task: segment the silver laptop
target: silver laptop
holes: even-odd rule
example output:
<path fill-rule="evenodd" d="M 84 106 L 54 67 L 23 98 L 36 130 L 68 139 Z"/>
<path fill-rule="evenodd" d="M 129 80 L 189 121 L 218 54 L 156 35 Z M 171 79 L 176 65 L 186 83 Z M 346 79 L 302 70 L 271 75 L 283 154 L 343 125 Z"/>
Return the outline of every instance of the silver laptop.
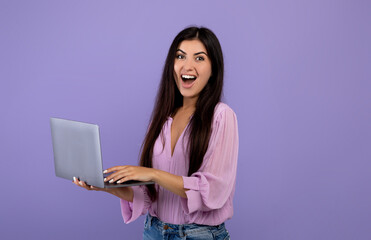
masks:
<path fill-rule="evenodd" d="M 53 147 L 55 170 L 56 176 L 73 181 L 73 177 L 75 177 L 87 183 L 87 184 L 102 188 L 121 187 L 150 184 L 154 184 L 154 182 L 128 181 L 119 184 L 104 182 L 103 178 L 113 173 L 103 174 L 103 169 L 99 130 L 98 125 L 56 118 L 50 118 L 51 130 Z"/>

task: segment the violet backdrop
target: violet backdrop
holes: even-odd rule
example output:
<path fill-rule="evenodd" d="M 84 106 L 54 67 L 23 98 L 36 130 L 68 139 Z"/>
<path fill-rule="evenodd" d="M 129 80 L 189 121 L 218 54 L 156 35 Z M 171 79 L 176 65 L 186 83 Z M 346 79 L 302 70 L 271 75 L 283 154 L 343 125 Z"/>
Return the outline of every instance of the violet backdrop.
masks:
<path fill-rule="evenodd" d="M 122 221 L 118 199 L 105 193 L 84 191 L 65 180 L 55 177 L 49 122 L 49 117 L 59 117 L 100 124 L 101 131 L 104 168 L 124 163 L 136 164 L 168 48 L 175 35 L 185 27 L 195 24 L 208 27 L 214 31 L 220 40 L 225 56 L 225 82 L 224 101 L 234 109 L 238 117 L 240 140 L 239 161 L 233 218 L 226 223 L 233 239 L 276 240 L 335 240 L 371 239 L 371 126 L 371 66 L 370 1 L 296 1 L 292 0 L 276 1 L 118 1 L 76 0 L 52 1 L 0 0 L 0 7 L 0 127 L 1 180 L 0 229 L 1 239 L 141 239 L 144 217 L 129 225 Z"/>

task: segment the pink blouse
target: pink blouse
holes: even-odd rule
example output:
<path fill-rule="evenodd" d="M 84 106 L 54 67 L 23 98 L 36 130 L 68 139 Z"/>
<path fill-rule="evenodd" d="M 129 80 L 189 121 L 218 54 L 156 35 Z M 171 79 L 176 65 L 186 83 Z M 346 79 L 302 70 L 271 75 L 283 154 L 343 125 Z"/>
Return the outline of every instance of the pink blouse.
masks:
<path fill-rule="evenodd" d="M 211 135 L 208 148 L 201 166 L 199 170 L 190 176 L 187 176 L 189 164 L 189 154 L 186 150 L 189 136 L 184 130 L 175 146 L 173 156 L 171 156 L 171 125 L 173 120 L 170 116 L 163 126 L 162 132 L 155 143 L 153 154 L 153 167 L 183 177 L 184 184 L 184 188 L 190 190 L 186 191 L 187 198 L 183 198 L 167 190 L 156 184 L 156 188 L 158 193 L 158 198 L 155 202 L 151 202 L 145 186 L 139 186 L 133 187 L 134 193 L 133 203 L 120 199 L 122 215 L 125 223 L 129 223 L 135 220 L 140 216 L 148 212 L 153 216 L 158 217 L 161 221 L 174 224 L 188 224 L 193 223 L 207 225 L 219 225 L 233 216 L 233 198 L 235 190 L 236 175 L 238 152 L 238 128 L 236 115 L 230 107 L 223 103 L 219 103 L 215 109 Z"/>

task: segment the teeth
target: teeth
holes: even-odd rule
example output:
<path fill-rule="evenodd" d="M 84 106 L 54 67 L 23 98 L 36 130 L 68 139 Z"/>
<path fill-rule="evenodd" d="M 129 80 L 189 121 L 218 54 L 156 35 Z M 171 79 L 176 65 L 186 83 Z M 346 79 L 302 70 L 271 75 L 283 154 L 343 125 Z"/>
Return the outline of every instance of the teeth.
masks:
<path fill-rule="evenodd" d="M 193 76 L 187 75 L 182 75 L 182 78 L 189 79 L 194 79 L 197 77 Z"/>

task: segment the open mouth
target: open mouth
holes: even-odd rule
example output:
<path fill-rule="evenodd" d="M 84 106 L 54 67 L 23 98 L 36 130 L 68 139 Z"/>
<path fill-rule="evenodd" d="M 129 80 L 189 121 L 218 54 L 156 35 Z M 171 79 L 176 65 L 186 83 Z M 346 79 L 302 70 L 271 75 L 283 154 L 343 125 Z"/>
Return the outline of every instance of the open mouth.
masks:
<path fill-rule="evenodd" d="M 190 75 L 181 75 L 182 80 L 185 84 L 189 85 L 187 84 L 192 84 L 197 78 L 196 76 Z"/>

